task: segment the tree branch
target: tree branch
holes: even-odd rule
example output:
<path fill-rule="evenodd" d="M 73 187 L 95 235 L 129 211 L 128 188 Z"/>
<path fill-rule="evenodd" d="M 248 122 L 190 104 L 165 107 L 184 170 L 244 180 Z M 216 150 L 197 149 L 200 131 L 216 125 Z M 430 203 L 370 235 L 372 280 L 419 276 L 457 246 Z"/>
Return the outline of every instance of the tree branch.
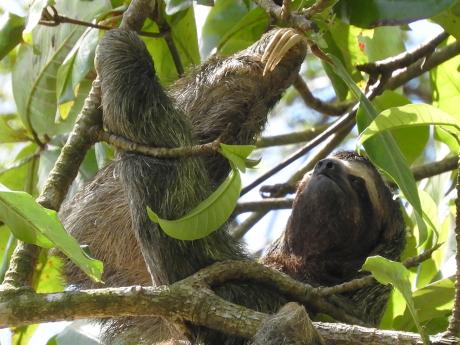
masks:
<path fill-rule="evenodd" d="M 450 35 L 446 32 L 443 32 L 431 40 L 408 52 L 404 52 L 398 55 L 390 57 L 386 59 L 356 66 L 357 69 L 366 73 L 376 75 L 391 72 L 408 66 L 414 63 L 421 58 L 426 57 L 433 53 L 437 46 L 445 40 Z"/>
<path fill-rule="evenodd" d="M 339 116 L 343 114 L 353 106 L 357 102 L 349 102 L 331 103 L 325 102 L 314 96 L 312 92 L 309 90 L 308 86 L 301 76 L 299 75 L 296 79 L 293 84 L 296 89 L 303 100 L 307 106 L 321 113 L 328 115 L 335 116 Z"/>
<path fill-rule="evenodd" d="M 456 188 L 457 192 L 456 205 L 456 222 L 455 227 L 456 249 L 456 272 L 455 295 L 454 304 L 451 317 L 449 321 L 448 332 L 453 336 L 460 336 L 460 271 L 460 155 L 459 153 L 458 167 L 458 171 Z"/>
<path fill-rule="evenodd" d="M 312 22 L 308 20 L 303 16 L 296 13 L 290 13 L 289 17 L 286 21 L 288 22 L 289 26 L 298 29 L 303 32 L 310 31 L 313 27 Z M 282 7 L 278 6 L 271 0 L 254 0 L 257 5 L 262 8 L 270 15 L 276 19 L 284 22 Z"/>
<path fill-rule="evenodd" d="M 209 143 L 187 147 L 165 148 L 154 147 L 133 142 L 125 138 L 103 131 L 98 127 L 94 127 L 90 130 L 95 141 L 103 141 L 125 151 L 135 152 L 146 155 L 159 158 L 176 158 L 210 154 L 218 152 L 219 148 L 220 140 L 218 139 L 210 143 Z"/>
<path fill-rule="evenodd" d="M 169 286 L 153 287 L 142 287 L 138 286 L 128 287 L 75 291 L 47 294 L 39 294 L 29 291 L 19 293 L 12 291 L 0 291 L 0 327 L 10 327 L 50 321 L 71 320 L 86 318 L 109 318 L 115 316 L 147 316 L 154 315 L 186 321 L 232 335 L 251 339 L 269 316 L 229 302 L 214 294 L 210 287 L 219 285 L 229 280 L 250 280 L 272 286 L 303 302 L 316 303 L 320 298 L 311 293 L 312 288 L 308 284 L 303 284 L 281 273 L 253 262 L 230 261 L 217 263 L 196 273 L 192 276 Z M 314 326 L 327 344 L 341 344 L 345 345 L 356 344 L 369 345 L 384 344 L 409 344 L 418 345 L 422 343 L 419 334 L 406 332 L 386 331 L 337 323 L 332 324 L 328 323 L 314 322 Z M 459 338 L 435 336 L 431 338 L 432 344 L 447 345 L 458 344 Z"/>
<path fill-rule="evenodd" d="M 264 148 L 274 146 L 287 145 L 294 144 L 311 140 L 320 133 L 322 133 L 329 125 L 320 125 L 318 126 L 309 128 L 303 131 L 265 137 L 261 137 L 256 143 L 257 148 Z"/>

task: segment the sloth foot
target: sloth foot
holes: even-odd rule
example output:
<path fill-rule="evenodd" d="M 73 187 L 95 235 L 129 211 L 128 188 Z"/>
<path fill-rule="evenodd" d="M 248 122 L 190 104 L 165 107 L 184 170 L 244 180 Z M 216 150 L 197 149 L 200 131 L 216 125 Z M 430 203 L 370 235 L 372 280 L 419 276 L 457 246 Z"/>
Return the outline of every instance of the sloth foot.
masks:
<path fill-rule="evenodd" d="M 272 38 L 267 47 L 262 57 L 261 61 L 266 64 L 263 73 L 264 76 L 269 72 L 273 71 L 278 64 L 279 64 L 281 60 L 290 49 L 297 44 L 303 41 L 305 42 L 305 37 L 292 28 L 285 28 L 279 30 Z"/>

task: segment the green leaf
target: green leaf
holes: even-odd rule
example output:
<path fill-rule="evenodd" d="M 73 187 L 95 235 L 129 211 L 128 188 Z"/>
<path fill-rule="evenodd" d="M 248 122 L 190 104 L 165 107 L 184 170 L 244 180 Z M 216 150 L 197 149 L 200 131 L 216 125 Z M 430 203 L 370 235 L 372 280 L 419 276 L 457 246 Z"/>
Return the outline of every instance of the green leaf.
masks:
<path fill-rule="evenodd" d="M 364 45 L 364 51 L 368 58 L 368 61 L 375 61 L 384 59 L 398 54 L 405 51 L 404 38 L 405 34 L 400 27 L 379 27 L 372 30 L 365 30 L 360 36 L 360 40 Z"/>
<path fill-rule="evenodd" d="M 80 248 L 79 244 L 65 230 L 59 220 L 56 212 L 42 207 L 36 202 L 32 196 L 24 192 L 11 191 L 2 185 L 0 192 L 0 219 L 7 224 L 16 237 L 25 242 L 34 244 L 45 248 L 49 248 L 55 246 L 65 254 L 79 267 L 95 281 L 100 281 L 102 273 L 102 262 L 89 258 Z"/>
<path fill-rule="evenodd" d="M 430 343 L 429 338 L 420 324 L 418 315 L 414 303 L 411 290 L 411 286 L 409 277 L 410 271 L 401 263 L 389 260 L 380 256 L 375 256 L 367 258 L 362 268 L 363 270 L 371 272 L 375 279 L 382 284 L 392 284 L 403 296 L 406 302 L 408 308 L 420 334 L 425 345 L 429 345 Z"/>
<path fill-rule="evenodd" d="M 62 258 L 55 256 L 50 255 L 47 251 L 41 251 L 36 269 L 34 273 L 35 290 L 38 293 L 51 293 L 64 291 L 65 285 L 65 280 L 62 274 L 63 263 Z"/>
<path fill-rule="evenodd" d="M 406 24 L 424 18 L 429 18 L 443 11 L 456 2 L 456 0 L 364 0 L 341 0 L 334 6 L 334 10 L 338 17 L 347 23 L 364 28 L 369 28 L 377 26 Z"/>
<path fill-rule="evenodd" d="M 181 11 L 185 10 L 193 5 L 193 1 L 191 0 L 165 0 L 166 8 L 166 14 L 171 15 L 175 14 Z"/>
<path fill-rule="evenodd" d="M 24 18 L 15 15 L 10 13 L 5 13 L 1 19 L 0 28 L 0 61 L 15 47 L 22 41 L 22 32 L 25 26 Z"/>
<path fill-rule="evenodd" d="M 427 104 L 410 104 L 402 106 L 388 109 L 380 113 L 359 136 L 359 142 L 363 143 L 370 138 L 377 134 L 390 129 L 401 128 L 416 126 L 438 125 L 453 126 L 457 131 L 460 130 L 460 121 L 437 108 Z"/>
<path fill-rule="evenodd" d="M 0 114 L 0 143 L 7 143 L 27 141 L 29 138 L 25 129 L 21 126 L 16 114 Z"/>
<path fill-rule="evenodd" d="M 165 15 L 167 21 L 171 28 L 171 36 L 177 48 L 182 65 L 186 69 L 191 66 L 199 64 L 200 59 L 197 34 L 193 7 L 188 9 L 170 16 Z M 169 48 L 164 39 L 154 39 L 149 38 L 143 39 L 146 44 L 147 48 L 153 59 L 156 73 L 163 84 L 167 85 L 178 79 L 178 74 Z M 159 31 L 158 26 L 152 20 L 147 20 L 143 28 L 144 31 L 155 32 Z"/>
<path fill-rule="evenodd" d="M 22 34 L 25 42 L 30 43 L 32 42 L 32 31 L 38 24 L 41 18 L 43 9 L 49 5 L 54 5 L 55 0 L 34 0 L 32 3 L 28 12 L 27 23 L 24 30 Z"/>
<path fill-rule="evenodd" d="M 73 25 L 61 25 L 57 27 L 38 26 L 33 31 L 33 45 L 21 44 L 13 72 L 13 92 L 19 114 L 26 128 L 32 129 L 39 135 L 46 135 L 51 136 L 66 132 L 72 124 L 70 117 L 66 127 L 55 123 L 55 118 L 57 111 L 56 77 L 58 69 L 84 30 L 81 26 Z M 90 21 L 99 13 L 108 9 L 110 5 L 107 0 L 87 2 L 82 0 L 68 1 L 60 0 L 55 3 L 59 14 L 86 21 Z"/>
<path fill-rule="evenodd" d="M 452 35 L 457 39 L 460 39 L 460 1 L 457 0 L 455 5 L 439 14 L 432 18 L 432 21 L 442 26 L 446 31 Z"/>
<path fill-rule="evenodd" d="M 202 55 L 206 57 L 210 55 L 213 49 L 217 48 L 222 40 L 237 24 L 240 20 L 246 16 L 249 11 L 246 5 L 240 1 L 217 0 L 215 4 L 208 14 L 202 29 L 202 42 L 201 51 Z"/>
<path fill-rule="evenodd" d="M 86 328 L 84 327 L 89 325 L 83 321 L 75 321 L 65 328 L 61 332 L 49 339 L 46 345 L 73 345 L 77 344 L 82 345 L 97 345 L 102 344 L 91 337 L 87 332 Z"/>
<path fill-rule="evenodd" d="M 207 236 L 224 224 L 235 208 L 241 189 L 241 178 L 237 169 L 233 168 L 228 178 L 206 199 L 182 218 L 175 220 L 166 220 L 161 218 L 149 208 L 147 208 L 148 215 L 154 223 L 158 223 L 164 232 L 171 237 L 181 240 L 195 240 L 203 238 Z"/>
<path fill-rule="evenodd" d="M 253 9 L 243 16 L 239 22 L 232 26 L 230 30 L 225 33 L 218 43 L 218 51 L 223 55 L 229 55 L 246 48 L 256 41 L 266 30 L 269 24 L 269 17 L 263 9 L 258 7 Z"/>
<path fill-rule="evenodd" d="M 372 139 L 367 141 L 364 145 L 367 154 L 371 161 L 391 177 L 397 184 L 409 202 L 414 208 L 420 235 L 419 238 L 422 243 L 427 239 L 427 229 L 422 216 L 423 214 L 415 180 L 403 156 L 391 134 L 387 132 L 376 134 Z M 377 114 L 376 110 L 370 102 L 356 85 L 343 66 L 336 57 L 330 55 L 335 67 L 335 71 L 344 81 L 348 86 L 356 98 L 359 99 L 362 110 L 357 116 L 357 123 L 360 133 L 376 118 Z"/>
<path fill-rule="evenodd" d="M 242 172 L 246 172 L 246 168 L 251 168 L 258 164 L 261 160 L 251 160 L 247 158 L 256 147 L 257 146 L 251 145 L 229 145 L 221 143 L 219 152 L 231 162 L 236 168 Z"/>
<path fill-rule="evenodd" d="M 411 164 L 422 154 L 429 139 L 429 128 L 425 126 L 419 126 L 415 127 L 399 128 L 390 131 L 404 156 L 408 164 Z M 381 95 L 376 97 L 372 102 L 378 113 L 390 108 L 406 105 L 411 103 L 408 98 L 394 91 L 387 90 Z M 360 108 L 358 112 L 362 111 Z"/>

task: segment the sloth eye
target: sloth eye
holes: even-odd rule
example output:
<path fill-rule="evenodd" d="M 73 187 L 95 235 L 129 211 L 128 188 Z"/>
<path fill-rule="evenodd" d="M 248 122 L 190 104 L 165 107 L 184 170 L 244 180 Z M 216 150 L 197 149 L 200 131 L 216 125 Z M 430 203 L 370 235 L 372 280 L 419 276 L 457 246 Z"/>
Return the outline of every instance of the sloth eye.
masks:
<path fill-rule="evenodd" d="M 361 178 L 356 176 L 350 176 L 350 181 L 353 187 L 360 189 L 365 188 L 365 183 L 364 179 Z"/>

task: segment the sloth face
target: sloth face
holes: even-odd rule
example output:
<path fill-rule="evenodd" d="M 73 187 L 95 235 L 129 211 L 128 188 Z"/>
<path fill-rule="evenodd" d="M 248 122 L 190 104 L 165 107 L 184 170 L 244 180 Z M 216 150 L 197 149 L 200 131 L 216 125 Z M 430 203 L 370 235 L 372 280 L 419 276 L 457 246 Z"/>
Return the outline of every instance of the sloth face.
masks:
<path fill-rule="evenodd" d="M 379 242 L 386 225 L 386 217 L 390 215 L 393 203 L 391 195 L 380 176 L 370 162 L 355 153 L 349 152 L 342 152 L 332 157 L 324 159 L 318 162 L 313 171 L 305 176 L 299 187 L 286 233 L 286 240 L 291 252 L 298 256 L 307 258 L 314 261 L 331 262 L 331 267 L 338 263 L 351 262 L 353 267 L 347 267 L 352 271 L 359 268 L 365 258 L 369 255 Z M 330 272 L 337 276 L 344 276 L 347 272 Z"/>

